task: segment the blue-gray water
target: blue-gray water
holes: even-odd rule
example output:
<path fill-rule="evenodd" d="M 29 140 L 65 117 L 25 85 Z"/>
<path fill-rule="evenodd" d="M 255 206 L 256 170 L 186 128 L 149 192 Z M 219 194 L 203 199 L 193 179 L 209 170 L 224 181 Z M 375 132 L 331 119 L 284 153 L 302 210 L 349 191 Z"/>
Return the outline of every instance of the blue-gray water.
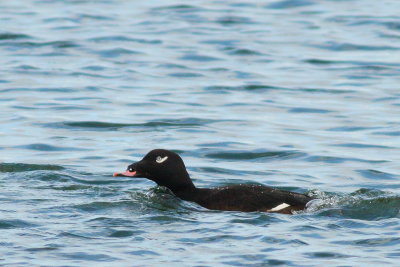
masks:
<path fill-rule="evenodd" d="M 305 266 L 337 265 L 341 266 L 398 265 L 400 254 L 400 90 L 400 1 L 355 0 L 211 1 L 156 1 L 90 0 L 28 1 L 0 2 L 0 265 L 81 266 L 255 266 L 268 265 Z M 277 214 L 210 211 L 191 203 L 181 201 L 149 181 L 112 177 L 113 172 L 123 170 L 154 147 L 171 149 L 181 154 L 196 185 L 203 187 L 237 183 L 260 183 L 309 194 L 321 198 L 302 213 L 291 216 Z"/>

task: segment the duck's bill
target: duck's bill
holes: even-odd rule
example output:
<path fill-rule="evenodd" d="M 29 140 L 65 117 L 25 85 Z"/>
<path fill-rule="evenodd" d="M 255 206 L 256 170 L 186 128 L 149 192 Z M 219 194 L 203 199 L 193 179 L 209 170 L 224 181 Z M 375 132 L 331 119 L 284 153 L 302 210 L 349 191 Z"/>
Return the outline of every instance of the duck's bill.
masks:
<path fill-rule="evenodd" d="M 136 171 L 131 172 L 129 171 L 124 171 L 126 172 L 117 173 L 119 172 L 114 173 L 113 176 L 114 177 L 118 176 L 129 177 L 134 177 L 136 175 Z"/>

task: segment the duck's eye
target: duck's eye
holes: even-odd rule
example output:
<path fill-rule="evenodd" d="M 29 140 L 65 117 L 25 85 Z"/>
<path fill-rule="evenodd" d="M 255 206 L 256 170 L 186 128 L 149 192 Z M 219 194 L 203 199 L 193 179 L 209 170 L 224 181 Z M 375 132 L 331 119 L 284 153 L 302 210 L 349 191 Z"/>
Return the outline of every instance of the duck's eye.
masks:
<path fill-rule="evenodd" d="M 168 157 L 168 156 L 163 157 L 159 156 L 157 156 L 156 161 L 158 163 L 162 163 L 169 158 Z"/>
<path fill-rule="evenodd" d="M 130 172 L 134 172 L 134 170 L 131 166 L 128 170 Z"/>

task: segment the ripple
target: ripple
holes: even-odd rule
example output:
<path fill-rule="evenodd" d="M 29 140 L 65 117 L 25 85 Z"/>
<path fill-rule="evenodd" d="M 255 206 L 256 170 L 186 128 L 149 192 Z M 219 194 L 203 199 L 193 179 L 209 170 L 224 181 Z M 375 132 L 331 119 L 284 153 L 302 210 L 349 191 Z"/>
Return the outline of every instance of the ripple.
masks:
<path fill-rule="evenodd" d="M 329 259 L 346 258 L 353 257 L 355 256 L 349 255 L 348 255 L 340 253 L 336 253 L 325 251 L 321 251 L 317 252 L 305 253 L 306 256 L 310 258 L 325 258 Z"/>
<path fill-rule="evenodd" d="M 400 131 L 384 131 L 382 132 L 375 132 L 372 134 L 377 135 L 393 136 L 400 136 Z"/>
<path fill-rule="evenodd" d="M 7 229 L 20 228 L 24 228 L 36 226 L 34 224 L 21 220 L 16 219 L 14 220 L 6 220 L 0 219 L 0 229 Z"/>
<path fill-rule="evenodd" d="M 138 203 L 128 200 L 124 200 L 120 201 L 111 202 L 101 201 L 95 201 L 90 203 L 84 204 L 73 205 L 72 208 L 87 212 L 93 212 L 109 210 L 116 209 L 120 209 L 126 207 L 130 208 L 134 207 L 138 207 Z"/>
<path fill-rule="evenodd" d="M 284 0 L 282 1 L 276 1 L 266 6 L 267 8 L 276 9 L 285 9 L 296 8 L 313 5 L 314 3 L 315 2 L 304 0 Z"/>
<path fill-rule="evenodd" d="M 304 153 L 303 153 L 296 151 L 259 151 L 261 152 L 256 151 L 252 152 L 242 151 L 231 151 L 229 152 L 223 152 L 209 153 L 205 155 L 206 157 L 218 159 L 239 160 L 250 160 L 266 158 L 271 159 L 287 159 L 299 157 L 304 156 Z"/>
<path fill-rule="evenodd" d="M 249 18 L 240 16 L 236 16 L 230 15 L 232 16 L 224 16 L 217 19 L 216 22 L 225 26 L 233 25 L 238 24 L 251 24 L 255 23 Z"/>
<path fill-rule="evenodd" d="M 400 244 L 400 238 L 396 237 L 386 237 L 388 238 L 382 237 L 384 238 L 376 237 L 378 238 L 373 238 L 361 239 L 352 241 L 348 242 L 350 241 L 345 242 L 345 243 L 353 243 L 355 245 L 365 247 L 365 246 L 369 247 L 384 246 L 396 246 Z M 344 243 L 343 241 L 339 243 Z"/>
<path fill-rule="evenodd" d="M 221 60 L 219 59 L 214 57 L 202 55 L 193 54 L 190 54 L 180 57 L 180 59 L 189 61 L 206 62 Z"/>
<path fill-rule="evenodd" d="M 70 259 L 74 261 L 81 260 L 99 262 L 112 262 L 116 260 L 118 260 L 118 258 L 110 256 L 106 254 L 97 253 L 83 252 L 76 252 L 74 253 L 60 253 L 60 257 L 61 256 L 64 258 Z"/>
<path fill-rule="evenodd" d="M 152 128 L 165 127 L 191 127 L 200 126 L 215 122 L 214 120 L 210 120 L 195 118 L 184 118 L 180 119 L 167 119 L 142 123 L 115 123 L 95 121 L 61 122 L 45 124 L 45 126 L 53 128 L 65 128 L 80 129 L 107 130 L 116 130 L 121 128 L 134 127 L 148 127 Z"/>
<path fill-rule="evenodd" d="M 130 55 L 141 54 L 140 52 L 131 50 L 130 49 L 120 48 L 116 48 L 112 49 L 109 49 L 98 51 L 96 53 L 101 56 L 107 58 L 114 58 L 122 56 Z"/>
<path fill-rule="evenodd" d="M 362 162 L 374 164 L 383 163 L 388 162 L 384 160 L 368 160 L 357 158 L 338 157 L 328 156 L 320 156 L 316 155 L 318 156 L 311 156 L 305 157 L 305 160 L 311 162 L 319 162 L 334 163 L 336 164 L 350 161 L 358 162 Z"/>
<path fill-rule="evenodd" d="M 367 144 L 357 143 L 347 143 L 343 144 L 335 144 L 331 146 L 335 146 L 340 147 L 359 148 L 362 149 L 367 148 L 371 148 L 388 149 L 393 149 L 393 147 L 384 146 L 380 145 Z"/>
<path fill-rule="evenodd" d="M 246 56 L 261 55 L 261 53 L 251 49 L 242 48 L 232 47 L 228 47 L 230 46 L 223 48 L 222 50 L 227 52 L 227 53 L 231 55 Z"/>
<path fill-rule="evenodd" d="M 175 73 L 167 74 L 172 77 L 185 78 L 192 78 L 203 77 L 203 75 L 202 74 L 186 72 L 178 72 L 180 73 Z"/>
<path fill-rule="evenodd" d="M 264 91 L 274 89 L 278 89 L 278 90 L 282 89 L 286 89 L 284 88 L 268 85 L 243 85 L 241 86 L 209 86 L 204 88 L 205 90 L 216 91 Z"/>
<path fill-rule="evenodd" d="M 89 41 L 94 42 L 103 42 L 108 43 L 108 42 L 112 43 L 119 42 L 132 42 L 146 44 L 159 44 L 163 42 L 160 40 L 151 40 L 136 38 L 132 38 L 125 36 L 119 35 L 115 35 L 113 36 L 107 36 L 97 37 L 89 39 Z"/>
<path fill-rule="evenodd" d="M 20 42 L 0 42 L 0 46 L 10 46 L 14 48 L 33 48 L 46 47 L 48 46 L 56 48 L 72 48 L 79 47 L 79 45 L 73 42 L 69 41 L 63 41 L 59 40 L 61 41 L 41 42 L 26 42 L 28 41 Z"/>
<path fill-rule="evenodd" d="M 9 40 L 24 39 L 28 39 L 32 38 L 28 35 L 19 33 L 0 33 L 0 41 L 3 40 Z"/>
<path fill-rule="evenodd" d="M 370 130 L 376 129 L 379 127 L 371 127 L 353 126 L 343 126 L 339 127 L 335 127 L 327 129 L 328 131 L 341 132 L 355 132 L 359 131 Z"/>
<path fill-rule="evenodd" d="M 311 45 L 314 47 L 332 51 L 359 51 L 357 50 L 366 51 L 387 51 L 396 50 L 400 49 L 400 47 L 386 46 L 381 46 L 375 45 L 377 46 L 369 45 L 360 45 L 345 43 L 339 43 L 330 41 L 322 45 Z"/>
<path fill-rule="evenodd" d="M 56 165 L 51 165 L 45 164 L 43 165 L 39 164 L 35 164 L 15 163 L 0 163 L 0 172 L 23 172 L 28 171 L 43 170 L 56 171 L 60 170 L 64 170 L 64 167 Z"/>
<path fill-rule="evenodd" d="M 330 113 L 333 111 L 325 109 L 307 108 L 302 107 L 298 107 L 296 108 L 291 108 L 287 111 L 289 112 L 296 113 L 318 113 L 322 114 L 326 113 Z"/>
<path fill-rule="evenodd" d="M 357 170 L 357 172 L 361 174 L 364 177 L 369 179 L 386 180 L 398 180 L 400 177 L 399 175 L 396 175 L 384 172 L 371 169 L 367 169 L 369 170 Z"/>
<path fill-rule="evenodd" d="M 117 230 L 113 232 L 108 236 L 110 237 L 114 237 L 121 238 L 133 236 L 135 233 L 134 231 L 126 230 Z"/>
<path fill-rule="evenodd" d="M 21 148 L 31 150 L 42 151 L 46 151 L 50 152 L 55 151 L 87 151 L 88 149 L 77 148 L 73 147 L 62 147 L 54 146 L 46 144 L 42 144 L 38 143 L 40 144 L 31 144 L 19 146 L 14 147 L 17 148 Z"/>

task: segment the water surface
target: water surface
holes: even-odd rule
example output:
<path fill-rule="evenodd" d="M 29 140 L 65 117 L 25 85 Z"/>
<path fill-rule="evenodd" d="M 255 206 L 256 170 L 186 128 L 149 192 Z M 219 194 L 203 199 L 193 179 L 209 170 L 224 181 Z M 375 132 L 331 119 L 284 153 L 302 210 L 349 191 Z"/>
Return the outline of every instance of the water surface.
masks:
<path fill-rule="evenodd" d="M 399 78 L 400 72 L 400 3 L 393 1 L 352 0 L 346 1 L 254 1 L 127 1 L 115 0 L 93 1 L 25 1 L 1 1 L 0 58 L 0 264 L 10 266 L 161 266 L 170 265 L 195 266 L 319 266 L 326 264 L 341 266 L 398 265 L 400 250 L 399 224 L 400 196 L 399 178 L 400 108 Z M 167 191 L 146 180 L 112 177 L 113 172 L 123 170 L 154 147 L 171 149 L 181 154 L 196 185 L 204 187 L 238 183 L 259 183 L 308 194 L 321 199 L 312 203 L 306 211 L 292 216 L 277 214 L 211 211 L 176 198 Z"/>

